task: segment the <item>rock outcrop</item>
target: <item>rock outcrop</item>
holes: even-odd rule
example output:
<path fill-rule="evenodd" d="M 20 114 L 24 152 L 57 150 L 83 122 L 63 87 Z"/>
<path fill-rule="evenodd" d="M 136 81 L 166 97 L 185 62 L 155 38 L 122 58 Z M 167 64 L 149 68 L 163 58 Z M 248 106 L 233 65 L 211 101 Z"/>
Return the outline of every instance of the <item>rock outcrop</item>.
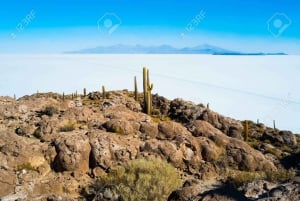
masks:
<path fill-rule="evenodd" d="M 23 97 L 17 100 L 7 97 L 0 97 L 0 200 L 122 200 L 122 195 L 114 186 L 104 185 L 97 188 L 97 193 L 85 194 L 85 189 L 99 179 L 104 178 L 113 167 L 141 157 L 146 159 L 155 157 L 167 161 L 179 171 L 182 179 L 187 181 L 181 189 L 175 189 L 168 200 L 265 200 L 267 195 L 275 199 L 298 200 L 299 192 L 299 184 L 298 180 L 271 183 L 262 177 L 239 188 L 228 183 L 229 173 L 243 172 L 261 175 L 275 173 L 281 168 L 294 168 L 299 171 L 300 165 L 295 162 L 300 150 L 299 137 L 288 131 L 281 131 L 268 128 L 263 125 L 250 122 L 248 143 L 243 140 L 243 122 L 223 116 L 202 105 L 177 99 L 171 101 L 158 95 L 153 95 L 153 116 L 142 113 L 141 102 L 135 101 L 131 92 L 125 90 L 106 93 L 108 97 L 102 97 L 102 93 L 98 92 L 91 93 L 86 96 L 74 97 L 68 95 L 62 96 L 54 93 L 38 94 Z M 227 194 L 229 190 L 234 193 L 233 197 Z"/>

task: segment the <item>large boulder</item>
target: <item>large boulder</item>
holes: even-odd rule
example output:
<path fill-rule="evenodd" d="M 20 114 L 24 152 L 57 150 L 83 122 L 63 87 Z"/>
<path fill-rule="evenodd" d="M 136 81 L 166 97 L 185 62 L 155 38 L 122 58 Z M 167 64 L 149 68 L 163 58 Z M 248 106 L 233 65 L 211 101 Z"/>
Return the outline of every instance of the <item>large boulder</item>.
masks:
<path fill-rule="evenodd" d="M 177 136 L 178 135 L 187 135 L 188 132 L 187 129 L 180 124 L 175 122 L 169 121 L 164 121 L 160 123 L 159 122 L 158 129 L 158 134 L 157 139 L 164 140 L 171 140 Z"/>
<path fill-rule="evenodd" d="M 252 171 L 259 170 L 276 170 L 274 164 L 267 160 L 261 152 L 255 150 L 243 141 L 238 139 L 229 137 L 223 133 L 219 130 L 213 127 L 212 125 L 205 121 L 198 120 L 193 123 L 194 130 L 193 128 L 193 136 L 203 136 L 208 138 L 214 142 L 214 143 L 220 147 L 224 147 L 226 154 L 226 161 L 229 166 L 242 170 Z"/>
<path fill-rule="evenodd" d="M 98 166 L 104 169 L 107 169 L 113 166 L 126 161 L 135 159 L 139 151 L 140 140 L 131 135 L 119 135 L 102 131 L 97 132 L 93 132 L 89 134 L 89 136 L 91 147 L 91 164 L 93 169 Z"/>
<path fill-rule="evenodd" d="M 54 142 L 57 154 L 53 163 L 53 166 L 55 170 L 59 172 L 66 171 L 70 171 L 86 173 L 89 169 L 89 160 L 91 149 L 89 142 L 89 138 L 83 133 L 72 132 L 74 133 L 70 133 L 66 134 L 62 133 L 61 134 Z"/>

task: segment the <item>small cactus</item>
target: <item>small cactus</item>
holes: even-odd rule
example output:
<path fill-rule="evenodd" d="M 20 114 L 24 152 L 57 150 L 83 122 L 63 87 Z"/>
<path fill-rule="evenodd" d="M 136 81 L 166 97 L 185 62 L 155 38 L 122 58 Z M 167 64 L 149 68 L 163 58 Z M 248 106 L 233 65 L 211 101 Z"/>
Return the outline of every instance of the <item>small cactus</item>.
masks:
<path fill-rule="evenodd" d="M 65 99 L 65 93 L 63 91 L 62 98 L 63 102 Z"/>
<path fill-rule="evenodd" d="M 106 97 L 106 90 L 104 84 L 102 87 L 102 94 L 104 100 Z"/>
<path fill-rule="evenodd" d="M 275 120 L 273 120 L 273 125 L 275 131 L 276 129 L 276 124 Z"/>
<path fill-rule="evenodd" d="M 83 91 L 83 96 L 86 97 L 86 88 L 84 88 Z"/>
<path fill-rule="evenodd" d="M 134 96 L 136 101 L 138 101 L 138 92 L 137 79 L 135 75 L 134 80 Z"/>

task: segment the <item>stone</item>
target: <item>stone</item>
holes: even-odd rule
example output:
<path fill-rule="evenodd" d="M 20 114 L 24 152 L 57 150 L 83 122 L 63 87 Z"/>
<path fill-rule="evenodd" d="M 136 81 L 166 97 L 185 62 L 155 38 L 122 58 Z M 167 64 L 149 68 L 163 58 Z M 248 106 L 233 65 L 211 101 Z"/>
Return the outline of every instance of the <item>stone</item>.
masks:
<path fill-rule="evenodd" d="M 54 169 L 58 172 L 69 171 L 76 171 L 80 172 L 85 173 L 89 171 L 89 160 L 91 148 L 90 146 L 88 137 L 86 135 L 74 132 L 73 133 L 63 134 L 57 139 L 56 139 L 54 143 L 56 150 L 57 154 L 53 163 L 53 165 Z"/>

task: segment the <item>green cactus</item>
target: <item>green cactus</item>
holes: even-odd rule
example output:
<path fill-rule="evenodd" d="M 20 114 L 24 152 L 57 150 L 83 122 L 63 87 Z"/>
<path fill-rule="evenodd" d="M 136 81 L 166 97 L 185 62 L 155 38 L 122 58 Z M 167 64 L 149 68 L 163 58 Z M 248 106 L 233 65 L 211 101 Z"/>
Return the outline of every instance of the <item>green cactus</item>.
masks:
<path fill-rule="evenodd" d="M 106 92 L 104 84 L 102 87 L 102 94 L 104 100 L 106 97 Z"/>
<path fill-rule="evenodd" d="M 86 97 L 86 88 L 84 88 L 83 91 L 83 96 Z"/>
<path fill-rule="evenodd" d="M 134 80 L 134 92 L 135 100 L 138 101 L 138 92 L 137 79 L 135 75 Z"/>
<path fill-rule="evenodd" d="M 153 84 L 150 85 L 149 71 L 145 66 L 143 69 L 143 81 L 144 97 L 144 111 L 149 115 L 153 114 L 152 113 L 152 94 L 151 92 L 153 88 Z"/>
<path fill-rule="evenodd" d="M 247 119 L 245 122 L 244 129 L 244 141 L 248 142 L 246 141 L 248 141 L 249 131 L 249 127 Z"/>

